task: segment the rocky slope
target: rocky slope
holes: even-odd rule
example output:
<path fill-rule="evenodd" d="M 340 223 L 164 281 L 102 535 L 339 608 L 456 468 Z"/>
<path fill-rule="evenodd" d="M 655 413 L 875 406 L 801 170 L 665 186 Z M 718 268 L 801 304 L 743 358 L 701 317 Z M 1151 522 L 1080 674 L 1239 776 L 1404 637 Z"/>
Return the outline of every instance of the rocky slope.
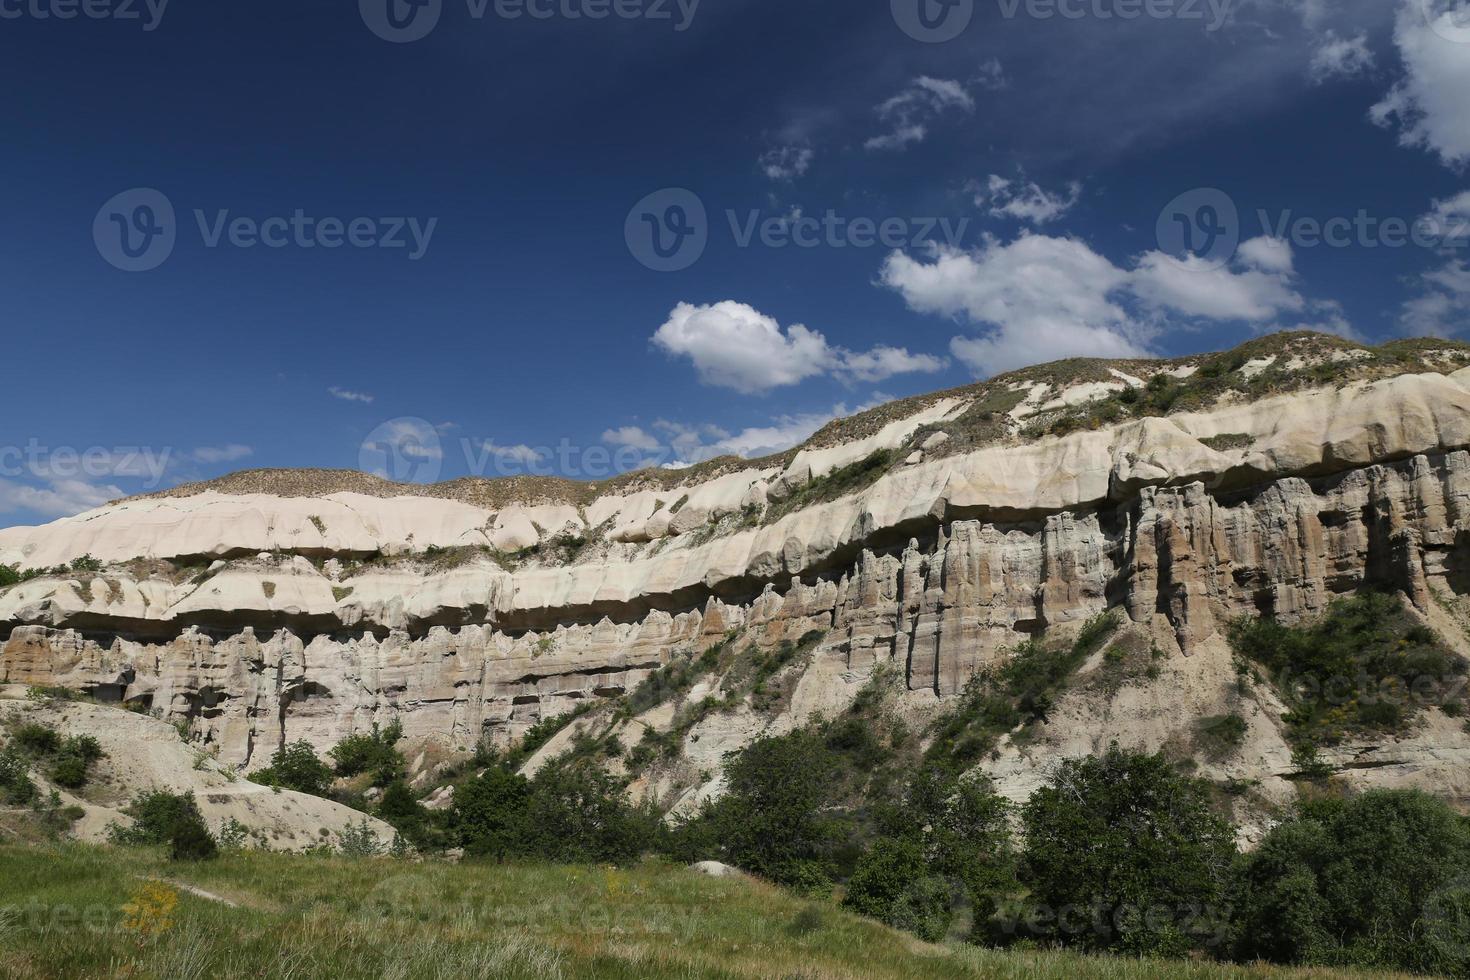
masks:
<path fill-rule="evenodd" d="M 410 738 L 463 750 L 483 736 L 508 744 L 538 721 L 626 693 L 656 669 L 734 636 L 763 650 L 819 630 L 822 641 L 790 671 L 790 691 L 773 710 L 742 705 L 681 732 L 684 761 L 639 783 L 674 806 L 718 790 L 719 755 L 759 734 L 842 708 L 880 665 L 898 677 L 903 706 L 920 722 L 1028 637 L 1064 636 L 1108 608 L 1122 611 L 1128 636 L 1161 654 L 1154 677 L 1104 694 L 1081 685 L 1053 712 L 1042 738 L 1004 745 L 983 764 L 1009 794 L 1023 797 L 1049 760 L 1119 741 L 1157 749 L 1201 717 L 1242 708 L 1223 627 L 1241 614 L 1303 622 L 1366 583 L 1396 589 L 1448 642 L 1464 648 L 1457 597 L 1470 590 L 1470 349 L 1444 341 L 1406 342 L 1377 349 L 1300 333 L 1270 337 L 1232 352 L 1174 361 L 1066 362 L 887 406 L 831 426 L 800 449 L 763 461 L 720 460 L 680 473 L 639 473 L 592 486 L 555 481 L 460 481 L 431 488 L 395 486 L 361 474 L 255 472 L 118 503 L 46 526 L 0 530 L 0 563 L 44 573 L 0 592 L 0 683 L 66 686 L 189 721 L 225 764 L 259 766 L 283 739 L 307 738 L 323 748 L 375 722 L 401 717 Z M 1412 734 L 1389 745 L 1345 745 L 1333 761 L 1350 781 L 1424 784 L 1469 799 L 1470 734 L 1433 711 Z M 1245 708 L 1250 736 L 1231 760 L 1206 766 L 1219 778 L 1257 782 L 1264 801 L 1289 798 L 1293 767 L 1271 696 L 1258 693 Z M 672 726 L 674 709 L 664 705 L 629 723 L 629 733 Z"/>

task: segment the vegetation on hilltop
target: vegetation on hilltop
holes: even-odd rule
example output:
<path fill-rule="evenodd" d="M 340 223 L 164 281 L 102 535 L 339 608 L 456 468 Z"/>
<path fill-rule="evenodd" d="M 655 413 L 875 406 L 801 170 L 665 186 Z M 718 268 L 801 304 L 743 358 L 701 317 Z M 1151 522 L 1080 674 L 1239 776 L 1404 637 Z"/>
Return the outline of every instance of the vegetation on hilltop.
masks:
<path fill-rule="evenodd" d="M 1019 436 L 1030 439 L 1060 424 L 1061 430 L 1105 424 L 1110 411 L 1118 411 L 1118 418 L 1205 407 L 1228 395 L 1252 398 L 1328 384 L 1375 379 L 1411 372 L 1444 372 L 1470 365 L 1470 344 L 1432 338 L 1398 340 L 1374 347 L 1323 334 L 1291 331 L 1256 338 L 1228 351 L 1170 359 L 1071 359 L 1020 369 L 983 382 L 894 401 L 829 423 L 800 446 L 772 456 L 750 460 L 725 456 L 679 470 L 645 469 L 591 482 L 525 475 L 492 479 L 469 477 L 432 485 L 400 484 L 354 470 L 246 470 L 214 480 L 174 487 L 147 496 L 180 497 L 211 491 L 223 493 L 267 493 L 287 497 L 308 497 L 351 491 L 372 496 L 420 496 L 459 500 L 496 510 L 514 502 L 584 505 L 599 495 L 689 487 L 727 473 L 754 469 L 781 470 L 800 449 L 821 449 L 866 438 L 893 421 L 909 417 L 946 399 L 965 399 L 974 403 L 961 428 L 975 428 L 976 436 L 941 451 L 956 452 L 964 443 L 1017 437 L 1011 429 L 990 424 L 1019 404 L 1017 390 L 1044 383 L 1059 388 L 1089 382 L 1118 382 L 1114 370 L 1147 380 L 1162 374 L 1194 371 L 1139 404 L 1115 397 L 1036 420 Z M 1240 371 L 1248 362 L 1274 357 L 1279 361 L 1249 376 Z M 1290 367 L 1290 357 L 1302 357 L 1303 367 Z"/>

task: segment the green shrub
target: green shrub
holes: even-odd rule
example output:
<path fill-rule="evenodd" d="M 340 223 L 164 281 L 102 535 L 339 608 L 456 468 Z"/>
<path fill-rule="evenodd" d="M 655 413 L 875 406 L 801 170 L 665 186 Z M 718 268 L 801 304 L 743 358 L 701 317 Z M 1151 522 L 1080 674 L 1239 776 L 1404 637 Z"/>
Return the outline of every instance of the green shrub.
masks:
<path fill-rule="evenodd" d="M 623 863 L 636 859 L 657 839 L 659 815 L 651 810 L 634 808 L 625 797 L 622 784 L 597 765 L 557 761 L 543 767 L 531 784 L 525 807 L 525 837 L 522 848 L 524 854 L 557 863 Z"/>
<path fill-rule="evenodd" d="M 320 759 L 309 742 L 301 740 L 281 747 L 274 753 L 271 765 L 252 774 L 251 780 L 262 785 L 279 787 L 324 798 L 328 794 L 334 775 L 332 768 Z"/>
<path fill-rule="evenodd" d="M 1119 615 L 1111 610 L 1088 620 L 1071 646 L 1056 647 L 1034 639 L 1020 645 L 1008 663 L 978 674 L 968 683 L 954 707 L 931 726 L 932 741 L 924 756 L 927 765 L 945 768 L 954 776 L 971 769 L 1003 734 L 1028 721 L 1046 721 L 1056 698 L 1068 680 L 1119 625 Z"/>
<path fill-rule="evenodd" d="M 21 575 L 13 566 L 5 565 L 0 565 L 0 590 L 19 583 L 23 580 Z"/>
<path fill-rule="evenodd" d="M 102 749 L 99 741 L 93 736 L 84 734 L 67 738 L 61 749 L 63 754 L 74 755 L 90 763 L 104 757 L 105 753 Z"/>
<path fill-rule="evenodd" d="M 584 701 L 576 706 L 573 710 L 558 716 L 542 718 L 524 733 L 519 743 L 511 753 L 509 761 L 514 767 L 532 756 L 554 737 L 574 721 L 590 712 L 596 704 L 591 701 Z"/>
<path fill-rule="evenodd" d="M 1236 956 L 1246 959 L 1262 958 L 1284 963 L 1343 965 L 1466 976 L 1470 961 L 1470 826 L 1445 803 L 1417 791 L 1373 790 L 1349 801 L 1334 800 L 1305 805 L 1296 817 L 1272 829 L 1257 850 L 1242 858 L 1236 871 L 1232 921 Z"/>
<path fill-rule="evenodd" d="M 358 824 L 350 824 L 339 834 L 340 850 L 344 856 L 357 858 L 378 856 L 384 851 L 370 823 L 365 818 Z"/>
<path fill-rule="evenodd" d="M 1027 917 L 1045 939 L 1090 949 L 1153 955 L 1172 954 L 1220 943 L 1226 880 L 1235 851 L 1231 826 L 1213 811 L 1209 787 L 1202 781 L 1179 776 L 1162 756 L 1123 752 L 1114 744 L 1104 756 L 1063 761 L 1047 785 L 1036 791 L 1023 809 L 1025 845 L 1020 878 L 1030 890 L 1029 903 L 1043 915 Z"/>
<path fill-rule="evenodd" d="M 212 859 L 217 856 L 218 846 L 202 819 L 190 819 L 179 823 L 170 834 L 169 841 L 170 859 L 177 861 L 200 861 Z"/>
<path fill-rule="evenodd" d="M 402 724 L 396 719 L 383 728 L 374 723 L 371 732 L 351 735 L 330 750 L 329 754 L 334 761 L 336 774 L 347 778 L 371 773 L 373 786 L 385 787 L 405 774 L 407 763 L 395 747 L 403 737 Z"/>
<path fill-rule="evenodd" d="M 161 789 L 138 794 L 122 812 L 133 819 L 132 827 L 112 826 L 111 833 L 113 841 L 118 844 L 149 846 L 167 845 L 171 859 L 197 861 L 212 858 L 217 854 L 217 845 L 204 821 L 192 794 L 175 794 Z"/>
<path fill-rule="evenodd" d="M 54 754 L 61 746 L 61 738 L 53 728 L 35 723 L 24 723 L 15 727 L 12 733 L 12 744 L 23 751 L 36 756 Z"/>
<path fill-rule="evenodd" d="M 1398 596 L 1370 591 L 1333 602 L 1326 615 L 1313 624 L 1290 628 L 1274 621 L 1243 619 L 1231 624 L 1230 639 L 1237 652 L 1270 671 L 1275 687 L 1291 710 L 1285 717 L 1293 740 L 1332 744 L 1353 732 L 1383 733 L 1401 730 L 1425 704 L 1463 701 L 1457 693 L 1467 668 L 1464 662 L 1409 616 Z"/>
<path fill-rule="evenodd" d="M 63 754 L 53 763 L 49 775 L 52 782 L 67 789 L 79 789 L 86 784 L 88 777 L 88 761 L 79 755 Z"/>
<path fill-rule="evenodd" d="M 415 792 L 402 780 L 397 780 L 386 787 L 377 805 L 377 816 L 396 830 L 399 838 L 421 850 L 438 850 L 445 845 L 438 815 L 424 806 Z"/>
<path fill-rule="evenodd" d="M 8 806 L 22 806 L 31 802 L 36 796 L 36 787 L 29 777 L 27 760 L 12 748 L 8 748 L 0 752 L 0 799 Z"/>
<path fill-rule="evenodd" d="M 461 845 L 469 855 L 491 857 L 499 861 L 521 852 L 526 838 L 526 803 L 530 793 L 530 783 L 522 776 L 499 766 L 492 766 L 481 775 L 457 787 L 451 817 L 452 825 Z"/>
<path fill-rule="evenodd" d="M 931 873 L 920 841 L 901 838 L 880 838 L 865 854 L 848 882 L 843 904 L 853 911 L 914 933 L 927 941 L 939 941 L 947 933 L 952 915 L 949 885 Z"/>

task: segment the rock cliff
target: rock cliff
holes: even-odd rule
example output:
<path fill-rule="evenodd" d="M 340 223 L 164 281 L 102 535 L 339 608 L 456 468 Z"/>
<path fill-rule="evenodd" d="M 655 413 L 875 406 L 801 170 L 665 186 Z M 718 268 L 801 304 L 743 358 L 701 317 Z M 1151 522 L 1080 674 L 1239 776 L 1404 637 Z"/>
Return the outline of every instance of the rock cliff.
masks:
<path fill-rule="evenodd" d="M 823 637 L 777 711 L 730 711 L 685 731 L 685 772 L 645 777 L 642 787 L 675 805 L 718 790 L 718 755 L 761 732 L 797 725 L 808 712 L 840 710 L 878 666 L 897 672 L 908 708 L 922 718 L 1026 639 L 1066 634 L 1105 609 L 1121 610 L 1131 631 L 1161 654 L 1156 677 L 1105 698 L 1080 690 L 1058 707 L 1041 741 L 1005 745 L 984 764 L 1005 790 L 1022 796 L 1050 759 L 1119 740 L 1157 749 L 1201 717 L 1238 701 L 1224 629 L 1234 617 L 1270 614 L 1287 623 L 1311 620 L 1334 598 L 1370 584 L 1401 592 L 1417 614 L 1465 653 L 1458 597 L 1470 590 L 1470 350 L 1439 341 L 1372 349 L 1312 334 L 1268 338 L 1240 351 L 1170 362 L 1067 362 L 888 406 L 833 426 L 796 451 L 761 461 L 720 460 L 681 474 L 640 473 L 600 485 L 459 483 L 403 488 L 359 474 L 257 472 L 120 502 L 44 527 L 0 530 L 0 562 L 40 574 L 0 592 L 0 683 L 65 686 L 185 722 L 229 764 L 255 767 L 285 740 L 308 739 L 324 749 L 352 732 L 397 716 L 411 738 L 465 750 L 483 736 L 508 744 L 537 722 L 629 691 L 656 669 L 736 636 L 764 650 L 819 630 Z M 1337 762 L 1346 779 L 1431 785 L 1450 796 L 1469 796 L 1470 735 L 1438 715 L 1392 746 L 1346 746 Z M 1264 695 L 1250 704 L 1250 741 L 1218 775 L 1258 782 L 1267 801 L 1290 794 L 1291 755 L 1278 731 L 1281 706 Z M 670 712 L 652 711 L 637 727 L 669 729 Z"/>

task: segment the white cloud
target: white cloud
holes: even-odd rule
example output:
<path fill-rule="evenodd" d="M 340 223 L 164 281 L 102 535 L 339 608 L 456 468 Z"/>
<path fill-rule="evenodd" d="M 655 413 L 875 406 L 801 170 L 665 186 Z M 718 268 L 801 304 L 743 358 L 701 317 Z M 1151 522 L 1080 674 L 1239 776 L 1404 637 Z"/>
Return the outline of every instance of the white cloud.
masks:
<path fill-rule="evenodd" d="M 626 446 L 648 452 L 657 451 L 661 446 L 660 440 L 655 436 L 636 426 L 626 426 L 607 430 L 602 434 L 602 441 L 615 446 Z"/>
<path fill-rule="evenodd" d="M 974 112 L 975 101 L 960 82 L 921 76 L 912 81 L 904 90 L 878 106 L 876 110 L 879 119 L 890 127 L 886 133 L 871 138 L 863 145 L 870 150 L 901 150 L 913 143 L 922 142 L 928 135 L 927 122 L 948 110 Z"/>
<path fill-rule="evenodd" d="M 762 171 L 768 179 L 775 181 L 789 181 L 803 176 L 807 173 L 814 158 L 814 150 L 807 146 L 788 145 L 771 148 L 762 155 L 759 162 Z"/>
<path fill-rule="evenodd" d="M 1424 216 L 1424 221 L 1428 223 L 1433 234 L 1442 239 L 1444 248 L 1463 249 L 1470 246 L 1470 191 L 1465 191 L 1453 197 L 1434 201 L 1430 212 Z"/>
<path fill-rule="evenodd" d="M 527 465 L 538 462 L 544 457 L 542 451 L 524 444 L 506 445 L 500 445 L 491 440 L 484 440 L 481 444 L 482 451 L 500 459 Z"/>
<path fill-rule="evenodd" d="M 1118 267 L 1078 239 L 1025 233 L 1007 245 L 990 236 L 975 252 L 936 247 L 926 261 L 895 251 L 880 270 L 880 283 L 900 293 L 912 310 L 954 317 L 988 329 L 983 335 L 955 337 L 950 351 L 980 377 L 1068 356 L 1119 357 L 1142 356 L 1168 314 L 1180 314 L 1186 327 L 1196 320 L 1245 321 L 1257 329 L 1271 329 L 1279 316 L 1307 311 L 1309 304 L 1294 290 L 1280 254 L 1267 252 L 1263 243 L 1252 244 L 1243 268 L 1212 268 L 1199 259 L 1180 263 L 1158 252 L 1144 253 L 1131 270 Z M 1275 263 L 1275 271 L 1249 266 L 1263 261 Z"/>
<path fill-rule="evenodd" d="M 1243 262 L 1249 266 L 1269 272 L 1291 274 L 1294 270 L 1294 254 L 1289 241 L 1268 236 L 1261 236 L 1246 241 L 1239 246 L 1238 253 Z"/>
<path fill-rule="evenodd" d="M 127 495 L 119 487 L 112 485 L 98 485 L 79 479 L 60 479 L 48 481 L 45 487 L 37 487 L 0 478 L 0 513 L 18 510 L 30 511 L 49 518 L 71 516 L 103 505 Z"/>
<path fill-rule="evenodd" d="M 1455 259 L 1438 269 L 1422 274 L 1419 283 L 1419 293 L 1405 303 L 1400 319 L 1401 326 L 1407 334 L 1447 337 L 1462 333 L 1470 317 L 1470 266 L 1462 259 Z"/>
<path fill-rule="evenodd" d="M 1370 109 L 1370 119 L 1384 127 L 1399 126 L 1402 145 L 1423 148 L 1437 154 L 1446 165 L 1458 166 L 1470 160 L 1470 46 L 1470 0 L 1440 0 L 1432 9 L 1437 19 L 1431 22 L 1419 0 L 1401 0 L 1394 35 L 1405 73 L 1380 103 Z"/>
<path fill-rule="evenodd" d="M 370 404 L 375 400 L 375 396 L 370 394 L 349 390 L 336 386 L 332 386 L 328 390 L 332 396 L 345 401 L 358 402 L 366 404 Z"/>
<path fill-rule="evenodd" d="M 217 447 L 201 447 L 196 449 L 190 454 L 190 458 L 197 462 L 205 464 L 215 464 L 227 462 L 233 462 L 253 455 L 254 451 L 251 447 L 238 444 L 231 444 Z"/>
<path fill-rule="evenodd" d="M 1308 74 L 1314 83 L 1320 84 L 1335 78 L 1349 78 L 1372 72 L 1376 60 L 1368 46 L 1366 31 L 1351 37 L 1342 37 L 1331 31 L 1326 31 L 1313 54 Z"/>
<path fill-rule="evenodd" d="M 1068 184 L 1066 194 L 1048 192 L 1035 183 L 1024 179 L 1012 180 L 992 174 L 983 186 L 978 181 L 971 185 L 977 207 L 986 207 L 992 217 L 1006 217 L 1028 222 L 1038 226 L 1058 219 L 1077 204 L 1081 195 L 1081 184 L 1075 181 Z"/>
<path fill-rule="evenodd" d="M 944 369 L 947 365 L 944 359 L 932 355 L 911 353 L 905 349 L 886 346 L 878 346 L 865 353 L 844 352 L 841 357 L 840 374 L 860 382 L 877 382 L 900 374 L 911 373 L 935 373 Z"/>
<path fill-rule="evenodd" d="M 1129 286 L 1136 296 L 1152 307 L 1166 309 L 1188 316 L 1217 320 L 1239 320 L 1255 323 L 1267 322 L 1285 312 L 1299 312 L 1305 308 L 1305 301 L 1289 284 L 1285 275 L 1252 269 L 1237 272 L 1225 267 L 1214 267 L 1205 260 L 1191 255 L 1181 261 L 1160 252 L 1150 252 L 1141 257 Z"/>
<path fill-rule="evenodd" d="M 822 375 L 830 375 L 840 380 L 877 381 L 902 373 L 939 371 L 946 365 L 942 359 L 884 345 L 862 354 L 829 345 L 822 334 L 797 323 L 783 330 L 778 321 L 734 300 L 708 305 L 679 304 L 653 337 L 653 343 L 672 355 L 690 357 L 703 383 L 747 393 L 760 393 Z"/>

